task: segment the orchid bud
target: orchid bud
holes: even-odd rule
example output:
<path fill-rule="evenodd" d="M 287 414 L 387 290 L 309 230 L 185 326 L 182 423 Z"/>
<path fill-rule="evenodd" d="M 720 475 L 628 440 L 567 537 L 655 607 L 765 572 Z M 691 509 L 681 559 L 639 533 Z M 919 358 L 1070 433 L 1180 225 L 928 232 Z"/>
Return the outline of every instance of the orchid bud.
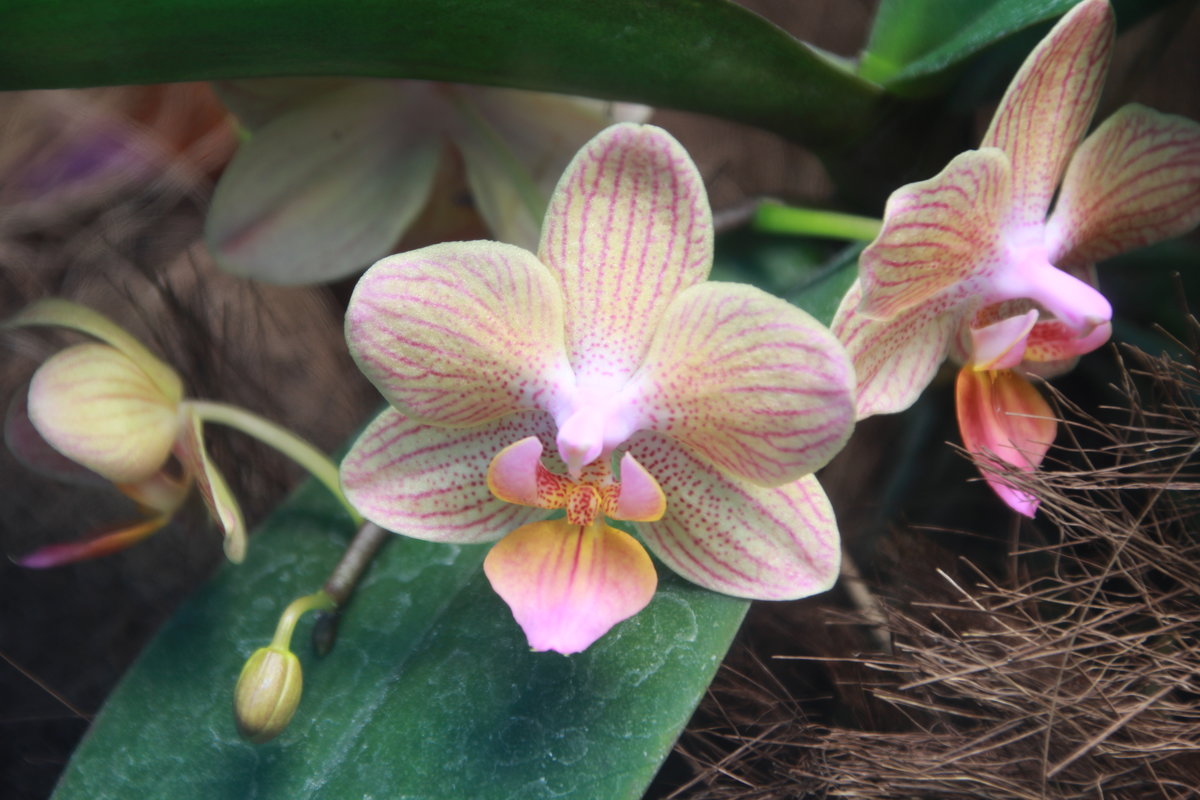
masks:
<path fill-rule="evenodd" d="M 300 701 L 303 683 L 301 666 L 297 657 L 289 650 L 272 645 L 256 650 L 243 667 L 235 689 L 234 706 L 236 724 L 241 735 L 246 739 L 258 745 L 276 737 L 287 727 Z"/>

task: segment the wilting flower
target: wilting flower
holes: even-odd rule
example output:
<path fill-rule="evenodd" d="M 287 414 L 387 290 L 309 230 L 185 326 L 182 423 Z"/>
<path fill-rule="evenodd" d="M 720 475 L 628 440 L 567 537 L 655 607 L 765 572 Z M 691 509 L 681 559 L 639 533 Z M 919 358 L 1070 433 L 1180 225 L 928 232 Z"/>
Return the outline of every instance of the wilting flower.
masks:
<path fill-rule="evenodd" d="M 889 199 L 880 236 L 862 253 L 859 279 L 844 298 L 832 326 L 852 357 L 858 378 L 857 416 L 896 412 L 911 406 L 948 354 L 963 363 L 957 386 L 958 418 L 964 442 L 982 468 L 989 454 L 1021 470 L 1035 470 L 1056 436 L 1054 413 L 1025 375 L 1053 376 L 1069 369 L 1078 357 L 1101 346 L 1111 335 L 1111 305 L 1097 289 L 1093 266 L 1099 260 L 1185 232 L 1200 222 L 1200 125 L 1137 105 L 1125 105 L 1080 144 L 1098 101 L 1114 36 L 1113 14 L 1106 0 L 1085 0 L 1070 11 L 1032 52 L 1009 87 L 978 150 L 962 153 L 934 178 L 900 188 Z M 1038 501 L 1012 487 L 992 469 L 983 470 L 991 486 L 1015 511 L 1032 516 Z M 1047 217 L 1057 187 L 1059 199 Z"/>
<path fill-rule="evenodd" d="M 322 282 L 350 275 L 390 252 L 429 201 L 439 170 L 461 157 L 474 204 L 490 230 L 500 240 L 533 248 L 549 192 L 574 152 L 617 115 L 625 119 L 643 119 L 648 108 L 523 91 L 414 81 L 354 79 L 275 79 L 223 83 L 221 94 L 251 133 L 217 186 L 205 235 L 220 265 L 236 274 L 282 284 Z"/>
<path fill-rule="evenodd" d="M 498 541 L 485 560 L 485 572 L 537 650 L 579 651 L 648 603 L 656 587 L 655 570 L 638 540 L 607 524 L 605 518 L 631 521 L 646 546 L 681 576 L 721 593 L 760 599 L 796 598 L 826 589 L 836 577 L 840 553 L 836 524 L 828 501 L 812 473 L 841 448 L 853 425 L 853 377 L 840 344 L 806 313 L 751 286 L 705 282 L 713 261 L 711 216 L 701 179 L 685 151 L 661 128 L 624 124 L 604 130 L 573 159 L 550 201 L 538 254 L 495 242 L 447 243 L 384 259 L 362 276 L 347 311 L 347 339 L 357 363 L 393 405 L 370 424 L 342 464 L 346 496 L 364 515 L 385 528 L 422 539 L 460 543 Z M 565 517 L 547 519 L 547 509 L 564 509 Z"/>
<path fill-rule="evenodd" d="M 224 534 L 226 555 L 233 561 L 243 560 L 246 538 L 242 514 L 225 481 L 207 455 L 197 403 L 184 398 L 180 377 L 123 329 L 99 313 L 66 301 L 50 299 L 29 306 L 5 324 L 6 328 L 50 325 L 78 330 L 100 341 L 72 345 L 49 358 L 35 373 L 30 384 L 27 407 L 28 418 L 40 439 L 22 429 L 22 414 L 10 416 L 7 440 L 21 456 L 36 462 L 47 458 L 37 451 L 47 444 L 58 453 L 113 484 L 146 511 L 146 519 L 77 542 L 47 546 L 19 560 L 25 566 L 46 567 L 108 554 L 140 541 L 165 525 L 181 505 L 194 483 Z"/>

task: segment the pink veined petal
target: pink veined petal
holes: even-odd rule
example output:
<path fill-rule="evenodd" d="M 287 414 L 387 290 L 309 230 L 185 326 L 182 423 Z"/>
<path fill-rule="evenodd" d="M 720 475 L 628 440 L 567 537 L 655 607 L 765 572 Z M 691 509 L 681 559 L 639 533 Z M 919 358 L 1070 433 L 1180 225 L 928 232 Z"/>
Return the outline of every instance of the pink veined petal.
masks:
<path fill-rule="evenodd" d="M 725 594 L 755 599 L 794 599 L 827 590 L 837 579 L 841 553 L 836 520 L 828 499 L 813 475 L 770 490 L 730 478 L 668 438 L 651 432 L 640 432 L 631 440 L 629 449 L 663 487 L 667 497 L 666 512 L 659 522 L 636 522 L 636 528 L 647 546 L 676 573 L 699 585 Z"/>
<path fill-rule="evenodd" d="M 1072 359 L 1091 352 L 1106 343 L 1111 335 L 1111 322 L 1099 326 L 1087 335 L 1082 337 L 1074 335 L 1070 329 L 1057 320 L 1052 319 L 1039 322 L 1033 327 L 1026 342 L 1024 357 L 1027 367 L 1029 362 L 1047 363 Z"/>
<path fill-rule="evenodd" d="M 616 506 L 608 513 L 613 519 L 635 521 L 658 521 L 666 511 L 666 500 L 665 493 L 658 482 L 628 451 L 621 457 L 619 491 Z"/>
<path fill-rule="evenodd" d="M 1019 364 L 1024 357 L 1026 342 L 1040 315 L 1036 309 L 1030 309 L 1026 313 L 1001 319 L 988 325 L 970 328 L 972 360 L 975 370 L 1008 369 Z"/>
<path fill-rule="evenodd" d="M 1014 487 L 989 464 L 989 456 L 1024 471 L 1034 471 L 1039 466 L 1056 435 L 1057 420 L 1049 406 L 1037 390 L 1025 378 L 1010 370 L 976 371 L 968 365 L 960 370 L 956 387 L 956 400 L 959 425 L 964 444 L 992 489 L 1014 510 L 1032 518 L 1039 503 L 1036 498 Z"/>
<path fill-rule="evenodd" d="M 143 480 L 159 470 L 168 458 L 180 425 L 176 405 L 129 357 L 107 345 L 89 342 L 64 349 L 45 362 L 34 375 L 30 385 L 28 406 L 30 419 L 40 435 L 59 452 L 114 483 L 130 483 Z"/>
<path fill-rule="evenodd" d="M 1014 222 L 1019 226 L 1041 225 L 1070 155 L 1084 135 L 1100 97 L 1114 38 L 1115 21 L 1108 0 L 1084 0 L 1070 10 L 1032 51 L 1008 87 L 980 147 L 998 147 L 1008 155 L 1012 169 Z"/>
<path fill-rule="evenodd" d="M 949 301 L 923 304 L 885 321 L 874 319 L 860 312 L 861 285 L 857 280 L 844 297 L 831 325 L 832 332 L 844 345 L 853 365 L 857 382 L 856 416 L 861 419 L 877 414 L 894 413 L 907 409 L 933 379 L 940 365 L 946 358 L 964 312 L 956 311 Z"/>
<path fill-rule="evenodd" d="M 803 311 L 756 288 L 745 285 L 713 282 L 694 286 L 679 294 L 664 314 L 641 367 L 630 382 L 641 389 L 636 396 L 640 418 L 637 427 L 666 433 L 735 477 L 765 486 L 779 485 L 815 471 L 839 451 L 849 436 L 854 422 L 854 375 L 844 349 L 831 333 Z"/>
<path fill-rule="evenodd" d="M 186 412 L 186 421 L 175 448 L 175 453 L 187 473 L 192 476 L 213 521 L 217 523 L 224 537 L 224 552 L 231 562 L 240 563 L 244 560 L 247 542 L 246 528 L 240 507 L 223 476 L 209 457 L 203 439 L 203 423 L 195 414 Z"/>
<path fill-rule="evenodd" d="M 581 383 L 618 388 L 636 369 L 654 331 L 672 299 L 684 289 L 705 279 L 711 268 L 713 239 L 711 215 L 703 182 L 685 149 L 665 131 L 653 126 L 623 123 L 604 130 L 579 152 L 565 172 L 551 200 L 542 232 L 539 256 L 558 278 L 565 298 L 567 351 Z"/>
<path fill-rule="evenodd" d="M 106 529 L 78 541 L 47 545 L 13 561 L 19 565 L 29 568 L 49 568 L 106 556 L 123 550 L 143 540 L 163 527 L 169 520 L 169 516 L 162 515 L 111 529 Z"/>
<path fill-rule="evenodd" d="M 180 377 L 171 367 L 157 358 L 134 337 L 107 317 L 86 306 L 58 298 L 46 298 L 31 304 L 3 323 L 5 329 L 34 326 L 52 326 L 69 328 L 96 338 L 118 350 L 144 372 L 170 402 L 177 403 L 182 399 L 183 389 Z"/>
<path fill-rule="evenodd" d="M 1082 143 L 1069 164 L 1056 207 L 1047 224 L 1046 240 L 1051 260 L 1057 264 L 1090 264 L 1140 247 L 1186 233 L 1200 223 L 1200 124 L 1182 117 L 1160 113 L 1139 105 L 1127 105 L 1118 110 Z"/>
<path fill-rule="evenodd" d="M 465 544 L 494 541 L 520 525 L 546 515 L 543 510 L 505 502 L 492 495 L 486 479 L 490 460 L 502 449 L 529 436 L 537 436 L 544 447 L 553 441 L 554 428 L 551 419 L 540 411 L 515 414 L 472 429 L 450 429 L 420 424 L 389 408 L 366 427 L 341 464 L 341 481 L 348 501 L 366 517 L 389 530 L 419 539 Z"/>
<path fill-rule="evenodd" d="M 292 285 L 332 280 L 360 270 L 389 252 L 424 206 L 442 149 L 440 126 L 446 116 L 444 101 L 424 85 L 362 79 L 348 84 L 344 89 L 320 94 L 263 126 L 241 147 L 216 187 L 205 231 L 206 239 L 220 266 L 235 274 L 279 284 Z"/>
<path fill-rule="evenodd" d="M 346 314 L 346 336 L 350 350 L 361 369 L 391 403 L 408 416 L 426 423 L 456 426 L 476 425 L 524 409 L 554 410 L 574 383 L 564 350 L 562 301 L 553 277 L 533 255 L 514 246 L 491 242 L 452 242 L 390 257 L 375 264 L 357 284 Z"/>
<path fill-rule="evenodd" d="M 484 571 L 495 590 L 509 606 L 534 651 L 554 651 L 564 654 L 580 653 L 618 623 L 642 610 L 651 600 L 658 582 L 652 561 L 639 543 L 628 534 L 600 523 L 576 527 L 561 519 L 526 524 L 501 539 L 484 560 Z"/>
<path fill-rule="evenodd" d="M 862 313 L 885 319 L 927 302 L 956 303 L 981 291 L 981 282 L 997 271 L 1007 258 L 1002 235 L 1011 210 L 1011 171 L 1004 153 L 994 148 L 960 153 L 935 178 L 903 186 L 890 196 L 886 206 L 882 231 L 860 256 L 860 280 L 863 287 Z"/>
<path fill-rule="evenodd" d="M 451 133 L 464 159 L 471 194 L 485 222 L 498 239 L 531 250 L 536 249 L 548 201 L 560 177 L 578 150 L 613 119 L 607 103 L 595 100 L 520 90 L 470 86 L 456 86 L 445 89 L 460 112 Z"/>
<path fill-rule="evenodd" d="M 28 406 L 28 392 L 27 387 L 14 394 L 6 414 L 4 432 L 5 443 L 12 454 L 23 466 L 48 477 L 65 482 L 94 486 L 108 486 L 110 481 L 62 454 L 47 442 L 37 431 L 29 417 Z"/>

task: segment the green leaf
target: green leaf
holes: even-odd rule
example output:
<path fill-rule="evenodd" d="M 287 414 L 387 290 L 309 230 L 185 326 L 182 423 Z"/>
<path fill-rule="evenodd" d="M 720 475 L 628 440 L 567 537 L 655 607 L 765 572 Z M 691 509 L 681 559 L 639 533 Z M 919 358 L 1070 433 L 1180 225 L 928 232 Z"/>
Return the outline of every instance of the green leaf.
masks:
<path fill-rule="evenodd" d="M 310 483 L 275 513 L 252 539 L 245 564 L 227 567 L 170 621 L 114 692 L 71 762 L 54 796 L 59 800 L 152 797 L 306 800 L 321 798 L 575 798 L 581 800 L 639 798 L 702 696 L 742 619 L 748 603 L 702 590 L 660 569 L 660 590 L 649 607 L 577 656 L 530 652 L 507 607 L 494 595 L 480 569 L 487 548 L 439 545 L 398 537 L 386 545 L 342 620 L 338 642 L 330 655 L 318 660 L 304 643 L 312 622 L 302 621 L 293 646 L 304 664 L 304 692 L 296 717 L 278 739 L 256 747 L 237 738 L 231 708 L 233 687 L 244 659 L 269 640 L 278 615 L 291 598 L 318 589 L 349 535 L 349 521 L 325 491 Z"/>
<path fill-rule="evenodd" d="M 524 0 L 407 0 L 254 0 L 5 0 L 4 47 L 0 49 L 0 89 L 37 88 L 287 75 L 335 75 L 400 77 L 509 86 L 634 101 L 713 114 L 756 125 L 819 146 L 843 146 L 847 138 L 866 133 L 879 108 L 880 91 L 875 87 L 756 15 L 726 0 L 562 0 L 532 4 Z"/>

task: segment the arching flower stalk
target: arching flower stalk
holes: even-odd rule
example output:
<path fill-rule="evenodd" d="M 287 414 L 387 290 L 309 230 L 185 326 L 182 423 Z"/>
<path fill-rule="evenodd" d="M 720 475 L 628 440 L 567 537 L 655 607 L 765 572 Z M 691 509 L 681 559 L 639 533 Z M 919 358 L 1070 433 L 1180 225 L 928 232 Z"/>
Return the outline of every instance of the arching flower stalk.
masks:
<path fill-rule="evenodd" d="M 78 541 L 46 546 L 18 560 L 24 566 L 47 567 L 107 555 L 142 540 L 167 524 L 195 486 L 224 537 L 225 552 L 230 561 L 241 562 L 246 550 L 246 531 L 239 505 L 204 447 L 203 424 L 210 421 L 233 426 L 292 457 L 341 498 L 336 467 L 318 450 L 285 429 L 235 406 L 185 397 L 181 377 L 122 328 L 94 310 L 63 300 L 47 299 L 31 305 L 3 324 L 6 329 L 33 326 L 57 326 L 79 331 L 99 341 L 76 344 L 55 354 L 37 369 L 31 381 L 26 407 L 15 406 L 6 424 L 6 438 L 13 451 L 30 465 L 51 465 L 53 472 L 86 472 L 111 483 L 146 512 L 145 518 Z M 358 515 L 347 505 L 347 509 L 357 521 Z"/>
<path fill-rule="evenodd" d="M 750 286 L 705 282 L 712 262 L 712 218 L 699 174 L 681 146 L 662 129 L 622 123 L 599 134 L 573 159 L 550 201 L 538 254 L 495 242 L 448 243 L 383 259 L 361 278 L 347 312 L 347 339 L 357 363 L 391 403 L 355 443 L 342 466 L 343 487 L 354 506 L 385 528 L 422 539 L 459 543 L 496 542 L 483 565 L 489 580 L 511 609 L 534 649 L 576 653 L 650 602 L 658 579 L 642 543 L 683 577 L 721 593 L 764 599 L 796 598 L 824 590 L 836 579 L 840 550 L 833 512 L 813 473 L 839 450 L 853 427 L 853 378 L 843 350 L 828 331 L 797 308 Z M 629 520 L 643 542 L 610 525 L 608 520 Z M 551 508 L 566 514 L 546 519 Z"/>
<path fill-rule="evenodd" d="M 861 254 L 860 277 L 843 300 L 832 327 L 851 355 L 858 377 L 858 418 L 909 408 L 948 355 L 963 364 L 956 384 L 960 433 L 991 486 L 1012 509 L 1032 517 L 1038 500 L 1008 484 L 986 461 L 993 456 L 1020 470 L 1036 470 L 1056 435 L 1057 420 L 1028 376 L 1052 377 L 1070 369 L 1078 358 L 1104 344 L 1111 334 L 1111 304 L 1096 288 L 1095 262 L 1186 232 L 1200 223 L 1200 124 L 1136 105 L 1124 106 L 1084 139 L 1104 82 L 1114 35 L 1113 14 L 1107 0 L 1084 0 L 1067 14 L 1027 58 L 1003 98 L 979 149 L 960 154 L 936 177 L 900 188 L 889 199 L 880 236 Z"/>

